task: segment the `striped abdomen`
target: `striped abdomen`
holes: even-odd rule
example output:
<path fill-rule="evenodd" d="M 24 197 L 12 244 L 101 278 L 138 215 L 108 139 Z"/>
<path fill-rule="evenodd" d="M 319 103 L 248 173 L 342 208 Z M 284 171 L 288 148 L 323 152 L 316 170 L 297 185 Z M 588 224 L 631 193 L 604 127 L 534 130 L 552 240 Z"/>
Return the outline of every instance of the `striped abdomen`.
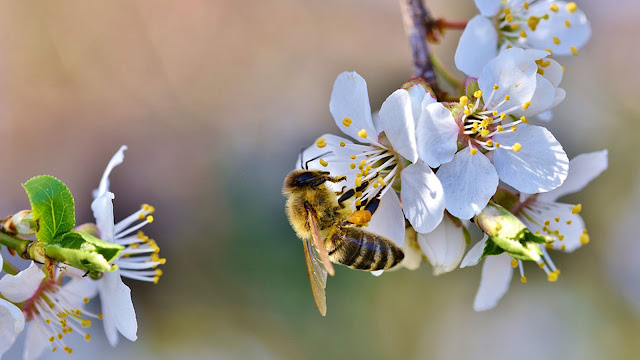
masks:
<path fill-rule="evenodd" d="M 359 227 L 339 227 L 330 237 L 325 243 L 329 255 L 332 262 L 338 263 L 349 267 L 355 269 L 371 271 L 378 270 L 385 270 L 393 267 L 399 263 L 404 257 L 403 251 L 391 241 L 386 238 L 364 230 Z"/>

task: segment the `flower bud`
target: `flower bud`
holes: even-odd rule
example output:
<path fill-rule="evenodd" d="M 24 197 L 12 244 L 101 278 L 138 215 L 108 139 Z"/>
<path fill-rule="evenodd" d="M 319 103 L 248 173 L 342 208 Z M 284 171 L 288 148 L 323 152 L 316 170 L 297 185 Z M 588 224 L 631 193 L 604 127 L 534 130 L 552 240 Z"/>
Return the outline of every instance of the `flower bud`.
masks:
<path fill-rule="evenodd" d="M 540 261 L 541 251 L 538 244 L 547 242 L 547 239 L 540 236 L 533 235 L 520 220 L 511 213 L 499 205 L 493 203 L 488 205 L 475 218 L 476 223 L 490 238 L 495 244 L 511 256 L 517 259 L 523 260 Z"/>
<path fill-rule="evenodd" d="M 31 210 L 23 210 L 9 217 L 5 218 L 2 222 L 2 227 L 5 232 L 9 234 L 25 236 L 32 236 L 36 234 L 37 230 L 37 224 L 33 217 L 33 214 Z"/>

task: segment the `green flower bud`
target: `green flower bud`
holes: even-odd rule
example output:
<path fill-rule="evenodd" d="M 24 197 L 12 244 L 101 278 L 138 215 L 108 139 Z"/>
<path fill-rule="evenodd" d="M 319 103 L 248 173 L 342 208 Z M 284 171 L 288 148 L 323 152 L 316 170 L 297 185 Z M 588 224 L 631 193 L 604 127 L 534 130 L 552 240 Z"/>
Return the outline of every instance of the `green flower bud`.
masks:
<path fill-rule="evenodd" d="M 34 219 L 33 214 L 31 210 L 23 210 L 7 218 L 2 221 L 2 227 L 5 232 L 12 235 L 31 236 L 35 235 L 37 231 L 37 223 Z"/>

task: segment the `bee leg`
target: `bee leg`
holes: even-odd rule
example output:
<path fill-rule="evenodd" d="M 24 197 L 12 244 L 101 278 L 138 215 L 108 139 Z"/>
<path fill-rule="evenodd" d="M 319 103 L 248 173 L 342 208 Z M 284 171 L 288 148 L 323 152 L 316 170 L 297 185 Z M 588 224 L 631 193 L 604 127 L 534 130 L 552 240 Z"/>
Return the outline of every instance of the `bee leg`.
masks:
<path fill-rule="evenodd" d="M 380 202 L 380 199 L 377 195 L 376 197 L 367 202 L 365 206 L 364 205 L 364 210 L 366 210 L 370 212 L 373 215 L 379 206 Z"/>
<path fill-rule="evenodd" d="M 344 202 L 354 196 L 356 192 L 354 189 L 349 189 L 349 190 L 345 192 L 340 196 L 338 200 L 338 204 L 342 207 L 344 207 L 343 202 Z"/>
<path fill-rule="evenodd" d="M 334 177 L 328 176 L 327 179 L 329 181 L 336 183 L 343 181 L 347 179 L 347 177 L 345 176 Z"/>

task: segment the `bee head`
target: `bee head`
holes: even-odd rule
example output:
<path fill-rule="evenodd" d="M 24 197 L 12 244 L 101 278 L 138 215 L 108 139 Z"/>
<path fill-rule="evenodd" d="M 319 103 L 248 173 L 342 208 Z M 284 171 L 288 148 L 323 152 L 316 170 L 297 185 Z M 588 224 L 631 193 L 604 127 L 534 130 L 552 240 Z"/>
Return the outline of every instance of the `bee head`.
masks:
<path fill-rule="evenodd" d="M 292 189 L 290 190 L 305 188 L 315 188 L 321 185 L 327 181 L 329 177 L 330 173 L 328 172 L 316 170 L 293 170 L 286 178 L 284 184 L 284 189 Z"/>

